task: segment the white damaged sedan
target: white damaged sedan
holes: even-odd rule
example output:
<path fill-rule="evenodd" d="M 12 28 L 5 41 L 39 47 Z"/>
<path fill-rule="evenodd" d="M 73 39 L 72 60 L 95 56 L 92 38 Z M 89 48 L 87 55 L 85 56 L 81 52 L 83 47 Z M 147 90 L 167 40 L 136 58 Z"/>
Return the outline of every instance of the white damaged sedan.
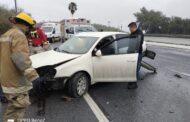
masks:
<path fill-rule="evenodd" d="M 89 86 L 98 82 L 129 82 L 137 80 L 137 69 L 138 51 L 137 51 L 139 44 L 139 37 L 131 37 L 124 33 L 116 32 L 89 32 L 87 33 L 80 33 L 62 44 L 56 49 L 41 53 L 31 56 L 31 59 L 33 63 L 33 67 L 36 68 L 40 76 L 46 76 L 50 78 L 55 84 L 51 87 L 62 88 L 67 86 L 68 92 L 71 96 L 76 97 L 80 97 L 88 91 Z M 143 50 L 146 50 L 146 46 L 144 42 L 143 46 Z"/>

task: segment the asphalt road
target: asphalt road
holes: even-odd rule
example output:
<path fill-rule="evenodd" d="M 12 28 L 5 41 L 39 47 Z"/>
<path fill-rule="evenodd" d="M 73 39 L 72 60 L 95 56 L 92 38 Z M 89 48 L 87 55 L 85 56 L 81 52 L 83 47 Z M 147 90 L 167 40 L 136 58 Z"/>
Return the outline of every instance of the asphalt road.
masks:
<path fill-rule="evenodd" d="M 99 83 L 90 87 L 89 94 L 98 106 L 108 120 L 112 122 L 190 122 L 190 56 L 190 50 L 178 49 L 165 47 L 155 46 L 148 46 L 149 50 L 154 50 L 157 54 L 156 60 L 143 59 L 158 68 L 158 73 L 154 74 L 147 70 L 142 68 L 141 73 L 144 78 L 144 80 L 138 82 L 138 89 L 134 90 L 127 90 L 127 83 Z M 84 98 L 75 99 L 70 102 L 66 102 L 61 100 L 60 98 L 63 93 L 62 91 L 56 91 L 48 98 L 47 103 L 46 115 L 41 117 L 36 116 L 36 112 L 37 108 L 36 105 L 33 105 L 28 108 L 26 118 L 39 118 L 44 119 L 45 117 L 45 122 L 97 122 L 98 120 L 94 113 L 91 109 L 87 103 Z M 0 104 L 0 119 L 2 118 L 2 114 L 6 105 L 4 104 Z M 54 47 L 59 45 L 59 42 L 53 45 Z M 180 75 L 182 78 L 174 76 L 176 74 Z"/>

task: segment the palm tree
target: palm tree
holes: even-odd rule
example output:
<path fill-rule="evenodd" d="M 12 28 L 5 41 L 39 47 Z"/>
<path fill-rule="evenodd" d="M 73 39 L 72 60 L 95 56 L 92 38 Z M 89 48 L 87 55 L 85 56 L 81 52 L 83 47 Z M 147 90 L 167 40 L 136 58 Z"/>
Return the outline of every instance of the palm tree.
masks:
<path fill-rule="evenodd" d="M 72 2 L 71 2 L 68 7 L 68 8 L 72 15 L 73 17 L 73 15 L 77 9 L 77 7 L 76 3 Z"/>

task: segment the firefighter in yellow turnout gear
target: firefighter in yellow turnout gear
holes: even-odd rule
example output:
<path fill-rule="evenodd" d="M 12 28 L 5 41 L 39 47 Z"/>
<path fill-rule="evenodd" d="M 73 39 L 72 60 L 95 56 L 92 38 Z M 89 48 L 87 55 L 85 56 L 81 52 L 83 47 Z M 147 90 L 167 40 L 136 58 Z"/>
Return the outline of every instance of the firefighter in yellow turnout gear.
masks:
<path fill-rule="evenodd" d="M 33 20 L 30 16 L 25 13 L 22 12 L 15 17 L 12 17 L 11 21 L 15 26 L 7 32 L 0 37 L 0 83 L 7 99 L 8 99 L 8 105 L 5 113 L 3 119 L 4 122 L 7 122 L 8 119 L 12 119 L 16 122 L 20 119 L 24 117 L 25 111 L 26 109 L 30 104 L 29 98 L 28 91 L 32 89 L 33 85 L 31 83 L 39 81 L 39 77 L 36 71 L 32 66 L 32 63 L 29 56 L 30 54 L 28 45 L 28 41 L 25 35 L 27 33 L 29 33 L 29 31 L 33 24 Z"/>

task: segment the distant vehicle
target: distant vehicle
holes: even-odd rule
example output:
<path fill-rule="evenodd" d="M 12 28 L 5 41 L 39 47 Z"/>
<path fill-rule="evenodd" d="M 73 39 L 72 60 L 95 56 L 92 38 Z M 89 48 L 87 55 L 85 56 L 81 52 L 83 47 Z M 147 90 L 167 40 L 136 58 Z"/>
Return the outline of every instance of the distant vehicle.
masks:
<path fill-rule="evenodd" d="M 97 31 L 90 23 L 90 21 L 83 18 L 78 18 L 80 19 L 66 19 L 61 21 L 63 32 L 64 30 L 64 40 L 66 40 L 77 34 L 81 32 L 97 32 Z"/>
<path fill-rule="evenodd" d="M 63 86 L 66 84 L 69 94 L 74 97 L 80 97 L 85 94 L 88 90 L 89 86 L 98 82 L 129 82 L 137 80 L 137 71 L 138 51 L 139 37 L 132 37 L 124 33 L 118 32 L 82 32 L 74 36 L 61 45 L 57 49 L 41 53 L 31 56 L 31 59 L 33 63 L 33 67 L 37 69 L 37 71 L 44 72 L 44 75 L 42 72 L 42 76 L 46 76 L 46 73 L 50 73 L 49 76 L 53 76 L 52 79 L 58 79 L 53 81 L 55 83 L 59 82 L 57 86 Z M 143 53 L 146 49 L 146 42 L 143 45 Z"/>
<path fill-rule="evenodd" d="M 61 41 L 63 37 L 62 34 L 61 28 L 61 24 L 59 23 L 44 23 L 41 27 L 44 31 L 46 35 L 49 42 L 52 43 L 56 41 Z"/>
<path fill-rule="evenodd" d="M 66 35 L 66 39 L 68 39 L 77 34 L 83 32 L 97 32 L 97 31 L 93 26 L 89 25 L 69 25 L 71 26 L 67 26 L 66 32 L 67 34 Z"/>

